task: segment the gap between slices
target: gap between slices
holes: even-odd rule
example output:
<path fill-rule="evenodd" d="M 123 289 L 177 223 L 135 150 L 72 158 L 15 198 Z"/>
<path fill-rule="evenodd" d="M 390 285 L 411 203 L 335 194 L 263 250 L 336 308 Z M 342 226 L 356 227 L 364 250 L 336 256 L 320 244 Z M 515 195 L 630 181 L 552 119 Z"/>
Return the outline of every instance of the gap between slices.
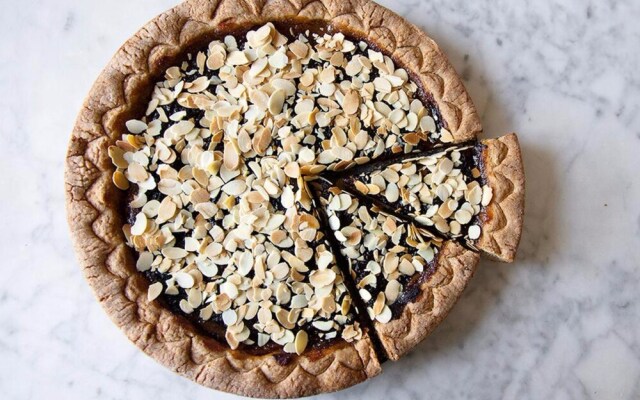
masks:
<path fill-rule="evenodd" d="M 384 255 L 372 254 L 369 261 L 379 264 L 386 285 L 370 289 L 368 274 L 359 276 L 359 271 L 373 272 L 374 264 L 338 266 L 335 257 L 351 256 L 350 249 L 333 256 L 324 230 L 342 243 L 354 244 L 365 239 L 356 226 L 345 226 L 338 230 L 323 229 L 318 209 L 314 209 L 303 178 L 321 175 L 348 177 L 367 167 L 388 167 L 401 158 L 406 164 L 434 146 L 457 140 L 444 127 L 438 113 L 403 68 L 396 68 L 390 58 L 360 42 L 349 41 L 341 33 L 308 37 L 282 34 L 270 23 L 248 33 L 245 41 L 228 36 L 166 71 L 165 80 L 157 84 L 144 118 L 127 122 L 128 133 L 108 149 L 115 168 L 112 181 L 119 189 L 130 190 L 129 223 L 124 229 L 129 244 L 139 252 L 137 268 L 150 278 L 149 300 L 170 299 L 170 308 L 195 322 L 208 321 L 224 329 L 224 339 L 232 349 L 257 347 L 268 353 L 280 346 L 285 353 L 303 355 L 310 347 L 321 348 L 340 338 L 351 343 L 374 340 L 377 331 L 388 357 L 396 360 L 421 333 L 394 344 L 382 326 L 406 315 L 403 309 L 391 310 L 409 286 L 418 291 L 411 300 L 419 299 L 422 286 L 438 263 L 438 253 L 454 254 L 474 267 L 478 257 L 441 240 L 431 226 L 419 227 L 398 217 L 398 208 L 386 215 L 374 207 L 358 218 L 372 223 L 374 216 L 392 245 Z M 521 210 L 522 181 L 510 179 L 522 166 L 513 160 L 518 150 L 516 138 L 485 142 L 481 158 L 484 176 L 495 200 L 488 195 L 483 208 L 461 209 L 492 229 L 477 234 L 473 228 L 472 245 L 507 261 L 515 256 L 522 214 L 510 227 L 512 210 Z M 358 326 L 349 288 L 350 271 L 376 331 Z M 344 210 L 329 207 L 333 200 L 327 195 L 328 222 Z M 411 250 L 395 248 L 403 241 L 411 242 Z M 438 149 L 448 154 L 458 151 L 446 145 Z M 331 189 L 320 189 L 319 203 L 325 193 L 335 196 Z M 510 209 L 493 206 L 497 197 Z M 505 181 L 514 182 L 512 190 L 502 190 Z M 362 195 L 350 196 L 351 202 L 362 201 Z M 380 202 L 369 190 L 370 201 Z"/>

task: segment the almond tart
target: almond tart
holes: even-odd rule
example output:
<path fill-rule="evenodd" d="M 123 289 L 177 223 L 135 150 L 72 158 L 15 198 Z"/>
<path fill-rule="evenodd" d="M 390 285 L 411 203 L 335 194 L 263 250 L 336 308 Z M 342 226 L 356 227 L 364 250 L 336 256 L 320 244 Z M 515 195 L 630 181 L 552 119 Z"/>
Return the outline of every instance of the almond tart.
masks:
<path fill-rule="evenodd" d="M 140 349 L 170 369 L 208 387 L 245 396 L 280 398 L 300 397 L 346 388 L 379 374 L 385 359 L 397 360 L 428 335 L 447 314 L 474 273 L 481 251 L 504 262 L 514 260 L 522 228 L 525 177 L 516 135 L 478 142 L 481 126 L 475 110 L 458 76 L 434 42 L 416 27 L 372 1 L 189 0 L 154 19 L 124 44 L 101 74 L 82 107 L 68 149 L 65 178 L 68 217 L 75 248 L 87 280 L 109 316 Z"/>

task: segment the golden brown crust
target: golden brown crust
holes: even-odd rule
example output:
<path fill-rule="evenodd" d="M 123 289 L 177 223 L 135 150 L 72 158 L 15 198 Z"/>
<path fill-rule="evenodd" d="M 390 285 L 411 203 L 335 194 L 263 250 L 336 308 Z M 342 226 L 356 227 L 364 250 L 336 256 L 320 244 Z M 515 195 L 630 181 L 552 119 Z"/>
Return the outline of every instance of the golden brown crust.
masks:
<path fill-rule="evenodd" d="M 414 301 L 406 305 L 399 317 L 386 324 L 375 323 L 376 332 L 389 358 L 393 360 L 397 360 L 423 340 L 445 318 L 460 296 L 475 271 L 479 258 L 478 254 L 452 241 L 445 243 L 437 259 L 437 264 L 433 275 L 421 284 L 419 297 Z"/>
<path fill-rule="evenodd" d="M 146 300 L 147 281 L 135 271 L 132 251 L 127 248 L 121 231 L 123 196 L 111 182 L 112 167 L 107 156 L 107 148 L 124 130 L 124 121 L 140 112 L 156 77 L 160 76 L 167 64 L 183 53 L 189 46 L 215 34 L 237 27 L 293 18 L 323 19 L 342 29 L 364 37 L 376 44 L 413 72 L 434 99 L 456 141 L 473 138 L 481 130 L 478 116 L 458 76 L 433 41 L 417 28 L 390 11 L 367 0 L 189 0 L 154 19 L 122 46 L 96 81 L 80 112 L 69 144 L 65 175 L 68 218 L 76 250 L 86 277 L 107 313 L 135 344 L 167 367 L 208 387 L 243 395 L 265 397 L 295 397 L 342 389 L 380 373 L 380 364 L 367 336 L 357 343 L 333 346 L 320 354 L 296 357 L 286 366 L 279 365 L 272 356 L 248 356 L 200 335 L 185 320 Z M 453 283 L 433 289 L 442 291 L 442 310 L 447 310 L 458 295 L 463 274 L 454 275 Z M 432 321 L 439 321 L 445 314 L 438 312 Z"/>
<path fill-rule="evenodd" d="M 505 262 L 512 262 L 515 258 L 522 231 L 524 210 L 525 182 L 524 170 L 520 147 L 516 134 L 512 133 L 497 139 L 485 140 L 481 142 L 486 146 L 482 155 L 485 175 L 488 185 L 493 189 L 493 197 L 483 214 L 482 234 L 476 244 L 477 248 L 493 258 Z"/>

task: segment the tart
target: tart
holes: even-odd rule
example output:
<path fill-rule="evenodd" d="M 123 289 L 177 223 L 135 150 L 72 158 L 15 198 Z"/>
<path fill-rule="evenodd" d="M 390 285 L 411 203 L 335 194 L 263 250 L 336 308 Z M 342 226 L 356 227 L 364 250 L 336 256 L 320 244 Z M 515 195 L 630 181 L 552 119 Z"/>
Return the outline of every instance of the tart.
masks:
<path fill-rule="evenodd" d="M 450 310 L 472 275 L 482 251 L 507 262 L 514 259 L 522 226 L 524 175 L 516 135 L 476 143 L 481 124 L 463 85 L 434 42 L 415 27 L 384 8 L 366 0 L 309 2 L 234 0 L 222 1 L 190 0 L 161 15 L 130 39 L 118 52 L 93 87 L 79 115 L 69 146 L 66 173 L 67 208 L 72 235 L 85 275 L 107 313 L 137 346 L 170 369 L 211 388 L 254 397 L 298 397 L 345 388 L 379 374 L 384 359 L 397 360 L 426 336 Z"/>

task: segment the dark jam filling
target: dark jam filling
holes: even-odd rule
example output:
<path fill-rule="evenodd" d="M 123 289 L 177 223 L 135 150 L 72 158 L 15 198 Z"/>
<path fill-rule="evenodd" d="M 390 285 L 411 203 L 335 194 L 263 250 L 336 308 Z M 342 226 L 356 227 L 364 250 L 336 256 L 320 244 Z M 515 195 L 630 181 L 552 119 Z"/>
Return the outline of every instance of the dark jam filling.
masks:
<path fill-rule="evenodd" d="M 158 300 L 173 313 L 184 317 L 189 321 L 202 333 L 215 339 L 226 345 L 225 330 L 221 315 L 214 315 L 207 321 L 200 318 L 197 310 L 190 314 L 183 312 L 179 306 L 180 300 L 186 298 L 186 292 L 179 288 L 179 294 L 174 296 L 162 294 Z M 322 22 L 301 23 L 274 23 L 279 32 L 292 40 L 303 32 L 311 44 L 314 40 L 312 34 L 337 33 L 331 27 Z M 405 289 L 391 309 L 396 316 L 404 305 L 412 301 L 419 295 L 419 283 L 431 274 L 432 267 L 428 267 L 420 276 L 401 282 Z M 256 355 L 273 353 L 279 363 L 287 365 L 296 355 L 282 352 L 282 346 L 270 341 L 264 346 L 240 344 L 240 350 Z M 309 336 L 309 346 L 305 354 L 312 357 L 323 349 L 341 341 L 339 333 L 336 339 L 327 339 L 319 336 L 319 331 L 307 323 L 299 328 L 306 330 Z M 445 127 L 438 109 L 430 95 L 424 91 L 420 82 L 413 73 L 407 69 L 413 82 L 417 85 L 418 89 L 415 95 L 429 111 L 435 122 L 438 131 Z M 192 119 L 197 122 L 204 117 L 204 110 L 184 108 L 175 101 L 168 105 L 160 106 L 168 118 L 178 112 L 186 112 L 185 120 Z M 223 40 L 225 35 L 212 36 L 190 49 L 188 58 L 182 61 L 187 63 L 186 71 L 198 70 L 195 55 L 199 51 L 204 51 L 211 40 Z M 138 192 L 137 185 L 132 185 L 128 192 L 125 214 L 129 224 L 133 224 L 136 214 L 141 210 L 132 208 L 128 205 Z M 147 270 L 144 274 L 151 283 L 161 282 L 166 289 L 165 281 L 170 278 L 170 274 Z M 346 39 L 351 40 L 356 44 L 355 54 L 366 55 L 366 51 L 361 51 L 357 44 L 361 41 L 367 42 L 368 48 L 384 53 L 379 47 L 365 39 L 345 34 Z M 250 29 L 239 29 L 229 33 L 236 38 L 238 48 L 242 48 L 246 42 L 246 34 Z M 314 128 L 312 134 L 317 137 L 316 144 L 320 145 L 321 141 L 330 138 L 330 128 Z M 148 200 L 161 200 L 165 197 L 156 188 L 146 192 Z M 257 343 L 257 331 L 251 327 L 258 320 L 255 318 L 245 322 L 251 333 L 250 338 Z M 184 247 L 185 233 L 173 232 L 176 247 Z M 203 139 L 203 147 L 212 150 L 222 150 L 217 145 L 210 149 L 211 137 Z M 184 165 L 179 156 L 170 166 L 179 171 Z M 199 74 L 192 74 L 183 76 L 184 82 L 191 82 L 197 78 Z M 431 148 L 434 142 L 421 142 L 418 150 Z M 322 64 L 312 59 L 306 68 L 316 68 Z M 217 71 L 207 70 L 206 75 L 211 78 L 219 78 Z M 276 210 L 284 210 L 279 201 L 271 201 Z M 148 119 L 159 119 L 160 114 L 154 110 Z M 378 74 L 375 68 L 370 75 L 370 81 L 376 78 Z M 378 160 L 382 160 L 391 156 L 389 149 Z M 371 135 L 375 134 L 375 129 L 362 127 Z M 168 129 L 168 123 L 162 123 L 161 131 Z M 367 320 L 361 317 L 360 321 L 364 326 L 368 326 Z M 299 100 L 300 92 L 297 90 L 295 101 Z M 166 65 L 181 65 L 174 62 Z M 404 67 L 395 61 L 397 67 Z M 356 266 L 355 271 L 361 270 Z M 338 304 L 343 300 L 339 298 Z M 342 69 L 340 74 L 345 74 Z"/>

